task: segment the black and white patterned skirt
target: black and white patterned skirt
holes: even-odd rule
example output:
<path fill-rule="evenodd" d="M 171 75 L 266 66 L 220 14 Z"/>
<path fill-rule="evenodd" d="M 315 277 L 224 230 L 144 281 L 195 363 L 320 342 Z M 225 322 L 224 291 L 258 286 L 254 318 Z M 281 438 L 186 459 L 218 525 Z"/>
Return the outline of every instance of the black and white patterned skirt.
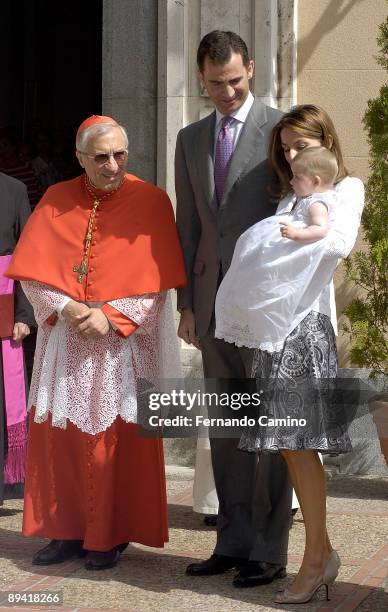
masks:
<path fill-rule="evenodd" d="M 248 425 L 243 432 L 239 445 L 241 450 L 274 452 L 284 449 L 296 450 L 313 449 L 323 453 L 336 454 L 352 451 L 352 447 L 347 431 L 349 420 L 336 388 L 337 362 L 337 354 L 334 330 L 328 317 L 318 312 L 310 312 L 287 338 L 281 352 L 271 353 L 259 350 L 254 353 L 252 375 L 256 380 L 256 389 L 260 394 L 261 401 Z"/>

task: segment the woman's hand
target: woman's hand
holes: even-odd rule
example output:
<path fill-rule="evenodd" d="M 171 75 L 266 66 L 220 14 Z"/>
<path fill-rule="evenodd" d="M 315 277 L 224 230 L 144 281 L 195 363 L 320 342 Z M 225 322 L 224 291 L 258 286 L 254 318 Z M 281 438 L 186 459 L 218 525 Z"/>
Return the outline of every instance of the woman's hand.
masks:
<path fill-rule="evenodd" d="M 73 326 L 75 331 L 82 337 L 86 339 L 91 338 L 100 338 L 106 335 L 109 331 L 110 327 L 108 319 L 100 308 L 88 308 L 89 313 L 81 314 L 76 317 L 78 323 Z"/>
<path fill-rule="evenodd" d="M 16 322 L 14 325 L 12 338 L 14 342 L 20 343 L 22 340 L 30 334 L 30 328 L 27 324 L 20 322 Z"/>

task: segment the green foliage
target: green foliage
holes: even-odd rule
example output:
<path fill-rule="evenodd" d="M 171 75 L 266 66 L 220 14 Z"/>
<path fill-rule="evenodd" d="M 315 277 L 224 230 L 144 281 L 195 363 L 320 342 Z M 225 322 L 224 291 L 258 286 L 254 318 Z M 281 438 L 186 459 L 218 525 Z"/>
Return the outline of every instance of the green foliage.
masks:
<path fill-rule="evenodd" d="M 388 16 L 385 22 L 379 26 L 380 33 L 377 39 L 377 42 L 380 49 L 379 55 L 376 58 L 379 64 L 385 68 L 388 72 Z"/>
<path fill-rule="evenodd" d="M 388 207 L 388 83 L 381 87 L 378 97 L 368 102 L 368 107 L 363 120 L 364 126 L 367 132 L 370 149 L 370 165 L 371 173 L 366 186 L 366 204 L 363 216 L 363 225 L 366 250 L 357 252 L 345 261 L 347 275 L 360 289 L 360 295 L 350 303 L 345 312 L 349 322 L 344 329 L 351 337 L 351 362 L 361 367 L 372 368 L 374 375 L 387 372 L 388 368 Z M 388 71 L 388 18 L 380 27 L 378 42 L 380 50 L 377 61 Z"/>

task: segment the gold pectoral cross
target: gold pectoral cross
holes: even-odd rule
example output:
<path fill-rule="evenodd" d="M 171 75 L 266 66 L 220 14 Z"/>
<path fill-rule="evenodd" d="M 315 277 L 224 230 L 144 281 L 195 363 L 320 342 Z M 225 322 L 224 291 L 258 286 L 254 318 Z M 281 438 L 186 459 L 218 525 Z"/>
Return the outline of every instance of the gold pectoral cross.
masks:
<path fill-rule="evenodd" d="M 77 280 L 78 284 L 83 282 L 83 277 L 86 276 L 88 270 L 87 265 L 85 260 L 83 260 L 80 265 L 81 266 L 74 266 L 73 268 L 73 272 L 77 272 L 78 274 Z"/>
<path fill-rule="evenodd" d="M 87 275 L 88 271 L 88 264 L 87 264 L 93 232 L 94 222 L 96 211 L 99 206 L 101 202 L 106 196 L 111 194 L 108 193 L 104 196 L 100 198 L 95 198 L 90 213 L 86 234 L 84 241 L 84 249 L 83 258 L 80 265 L 73 267 L 73 272 L 78 273 L 77 282 L 83 284 L 83 278 Z M 86 182 L 87 189 L 88 187 Z"/>

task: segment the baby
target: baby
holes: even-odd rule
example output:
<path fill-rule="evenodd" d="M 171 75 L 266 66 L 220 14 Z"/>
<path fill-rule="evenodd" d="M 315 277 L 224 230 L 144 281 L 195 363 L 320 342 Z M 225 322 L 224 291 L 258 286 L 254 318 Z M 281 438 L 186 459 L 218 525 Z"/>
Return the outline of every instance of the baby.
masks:
<path fill-rule="evenodd" d="M 216 329 L 215 336 L 237 345 L 258 348 L 272 352 L 281 350 L 287 336 L 311 310 L 323 287 L 330 281 L 335 269 L 335 262 L 324 260 L 326 247 L 325 238 L 329 229 L 329 222 L 335 211 L 336 196 L 332 188 L 338 172 L 336 157 L 331 151 L 323 147 L 309 147 L 299 153 L 291 163 L 293 177 L 290 181 L 295 195 L 290 201 L 291 209 L 263 220 L 248 229 L 237 241 L 231 265 L 220 286 L 216 300 Z"/>
<path fill-rule="evenodd" d="M 290 182 L 297 197 L 295 204 L 308 209 L 308 227 L 298 229 L 286 221 L 281 222 L 281 235 L 292 240 L 306 240 L 313 241 L 322 239 L 328 234 L 328 208 L 325 202 L 326 198 L 320 199 L 322 193 L 329 195 L 329 199 L 333 199 L 333 194 L 328 194 L 333 188 L 334 181 L 338 172 L 338 166 L 335 155 L 329 150 L 323 147 L 310 147 L 298 153 L 291 163 L 293 177 Z M 310 198 L 303 202 L 304 198 Z"/>

